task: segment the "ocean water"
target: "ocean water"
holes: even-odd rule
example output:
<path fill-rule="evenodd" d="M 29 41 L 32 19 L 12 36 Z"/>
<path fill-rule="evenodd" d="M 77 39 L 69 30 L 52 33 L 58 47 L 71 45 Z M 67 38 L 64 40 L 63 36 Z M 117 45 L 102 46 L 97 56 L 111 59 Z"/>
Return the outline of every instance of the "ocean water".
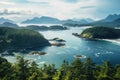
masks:
<path fill-rule="evenodd" d="M 86 28 L 88 27 L 83 27 L 79 28 L 77 27 L 75 28 L 70 28 L 69 30 L 57 31 L 38 31 L 41 33 L 46 37 L 44 38 L 51 39 L 57 37 L 58 37 L 65 40 L 66 41 L 65 43 L 66 45 L 61 47 L 49 46 L 51 47 L 46 47 L 42 49 L 39 50 L 42 51 L 43 51 L 47 53 L 48 54 L 40 56 L 36 55 L 31 55 L 27 54 L 23 55 L 25 58 L 26 59 L 32 60 L 36 61 L 41 67 L 44 63 L 47 64 L 56 64 L 56 67 L 60 67 L 61 63 L 62 65 L 63 60 L 66 60 L 71 63 L 75 58 L 76 55 L 80 55 L 85 56 L 81 59 L 84 60 L 86 59 L 84 58 L 91 57 L 93 61 L 99 64 L 103 63 L 106 60 L 110 60 L 113 65 L 116 64 L 120 64 L 120 44 L 118 43 L 113 42 L 109 41 L 102 40 L 90 41 L 92 40 L 87 40 L 73 36 L 72 33 L 80 33 Z M 9 61 L 14 62 L 15 62 L 15 57 L 8 56 L 4 57 L 7 58 Z"/>

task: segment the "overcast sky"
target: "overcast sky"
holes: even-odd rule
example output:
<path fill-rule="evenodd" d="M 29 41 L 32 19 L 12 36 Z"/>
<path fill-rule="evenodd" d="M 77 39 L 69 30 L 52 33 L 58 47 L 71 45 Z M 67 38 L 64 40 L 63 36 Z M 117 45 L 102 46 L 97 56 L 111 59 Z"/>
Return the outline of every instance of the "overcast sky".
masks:
<path fill-rule="evenodd" d="M 46 16 L 55 17 L 60 19 L 77 18 L 86 18 L 101 19 L 105 17 L 110 14 L 119 14 L 120 12 L 120 0 L 0 0 L 0 17 L 4 17 L 17 21 L 21 21 L 30 18 L 32 18 L 36 16 Z"/>

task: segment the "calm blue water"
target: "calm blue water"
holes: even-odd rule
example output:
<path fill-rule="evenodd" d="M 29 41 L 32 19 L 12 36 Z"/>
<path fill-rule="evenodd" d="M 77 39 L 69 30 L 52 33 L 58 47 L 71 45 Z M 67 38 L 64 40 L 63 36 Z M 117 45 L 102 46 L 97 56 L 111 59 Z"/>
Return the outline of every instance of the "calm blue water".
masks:
<path fill-rule="evenodd" d="M 56 67 L 59 67 L 63 61 L 64 60 L 68 60 L 66 61 L 72 62 L 75 57 L 73 56 L 80 54 L 80 55 L 84 55 L 86 57 L 90 57 L 92 58 L 94 62 L 101 64 L 102 63 L 106 60 L 110 60 L 112 64 L 117 64 L 119 63 L 120 65 L 120 44 L 118 44 L 106 41 L 101 40 L 97 41 L 92 41 L 79 38 L 76 37 L 71 34 L 74 33 L 80 33 L 86 28 L 71 28 L 70 30 L 58 31 L 44 31 L 39 33 L 41 33 L 46 37 L 44 38 L 51 39 L 57 37 L 61 38 L 65 40 L 66 40 L 66 46 L 60 47 L 50 46 L 52 47 L 47 47 L 41 50 L 42 51 L 47 52 L 47 54 L 42 56 L 34 55 L 24 55 L 26 59 L 29 59 L 34 60 L 39 64 L 41 65 L 45 63 L 48 64 L 56 64 Z M 10 61 L 14 61 L 14 57 L 5 57 Z M 85 59 L 84 57 L 83 60 Z"/>

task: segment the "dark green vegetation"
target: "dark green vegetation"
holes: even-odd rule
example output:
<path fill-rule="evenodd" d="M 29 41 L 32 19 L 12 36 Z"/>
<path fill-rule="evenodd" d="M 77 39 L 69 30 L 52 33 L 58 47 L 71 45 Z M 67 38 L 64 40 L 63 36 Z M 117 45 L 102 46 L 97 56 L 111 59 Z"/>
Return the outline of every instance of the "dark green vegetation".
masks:
<path fill-rule="evenodd" d="M 30 25 L 23 28 L 33 30 L 39 31 L 39 30 L 43 31 L 48 30 L 48 27 L 46 26 L 40 26 L 34 25 Z"/>
<path fill-rule="evenodd" d="M 4 27 L 0 27 L 0 52 L 2 52 L 8 50 L 16 50 L 25 49 L 29 48 L 27 49 L 31 48 L 30 49 L 42 47 L 47 46 L 51 45 L 50 44 L 48 41 L 48 40 L 45 39 L 41 34 L 37 32 L 32 30 L 22 29 L 16 29 Z"/>
<path fill-rule="evenodd" d="M 105 27 L 95 27 L 91 28 L 88 28 L 84 30 L 81 34 L 82 37 L 86 38 L 95 39 L 95 38 L 102 39 L 115 39 L 120 38 L 120 29 L 117 29 Z"/>
<path fill-rule="evenodd" d="M 49 27 L 51 28 L 49 29 L 54 30 L 66 30 L 68 28 L 63 26 L 58 25 L 54 25 Z"/>
<path fill-rule="evenodd" d="M 62 26 L 58 25 L 48 26 L 50 27 L 46 26 L 40 26 L 34 25 L 30 25 L 26 27 L 25 28 L 25 29 L 36 30 L 37 31 L 41 31 L 54 30 L 67 30 L 67 27 Z"/>
<path fill-rule="evenodd" d="M 34 61 L 32 62 L 31 62 L 28 60 L 26 60 L 22 57 L 18 57 L 16 62 L 13 64 L 9 63 L 6 59 L 0 57 L 0 80 L 120 80 L 120 65 L 118 65 L 112 66 L 109 61 L 105 61 L 102 65 L 94 64 L 90 58 L 87 58 L 85 62 L 83 62 L 79 59 L 75 59 L 70 65 L 67 61 L 63 61 L 63 63 L 60 68 L 56 69 L 54 64 L 50 65 L 48 65 L 44 64 L 43 67 L 40 68 Z"/>

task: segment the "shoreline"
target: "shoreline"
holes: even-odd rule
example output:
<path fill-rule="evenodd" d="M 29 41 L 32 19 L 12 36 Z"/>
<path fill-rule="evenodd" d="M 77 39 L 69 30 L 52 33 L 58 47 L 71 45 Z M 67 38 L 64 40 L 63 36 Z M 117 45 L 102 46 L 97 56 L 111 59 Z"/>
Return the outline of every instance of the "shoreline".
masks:
<path fill-rule="evenodd" d="M 101 39 L 107 41 L 114 43 L 116 43 L 120 45 L 120 39 Z"/>

